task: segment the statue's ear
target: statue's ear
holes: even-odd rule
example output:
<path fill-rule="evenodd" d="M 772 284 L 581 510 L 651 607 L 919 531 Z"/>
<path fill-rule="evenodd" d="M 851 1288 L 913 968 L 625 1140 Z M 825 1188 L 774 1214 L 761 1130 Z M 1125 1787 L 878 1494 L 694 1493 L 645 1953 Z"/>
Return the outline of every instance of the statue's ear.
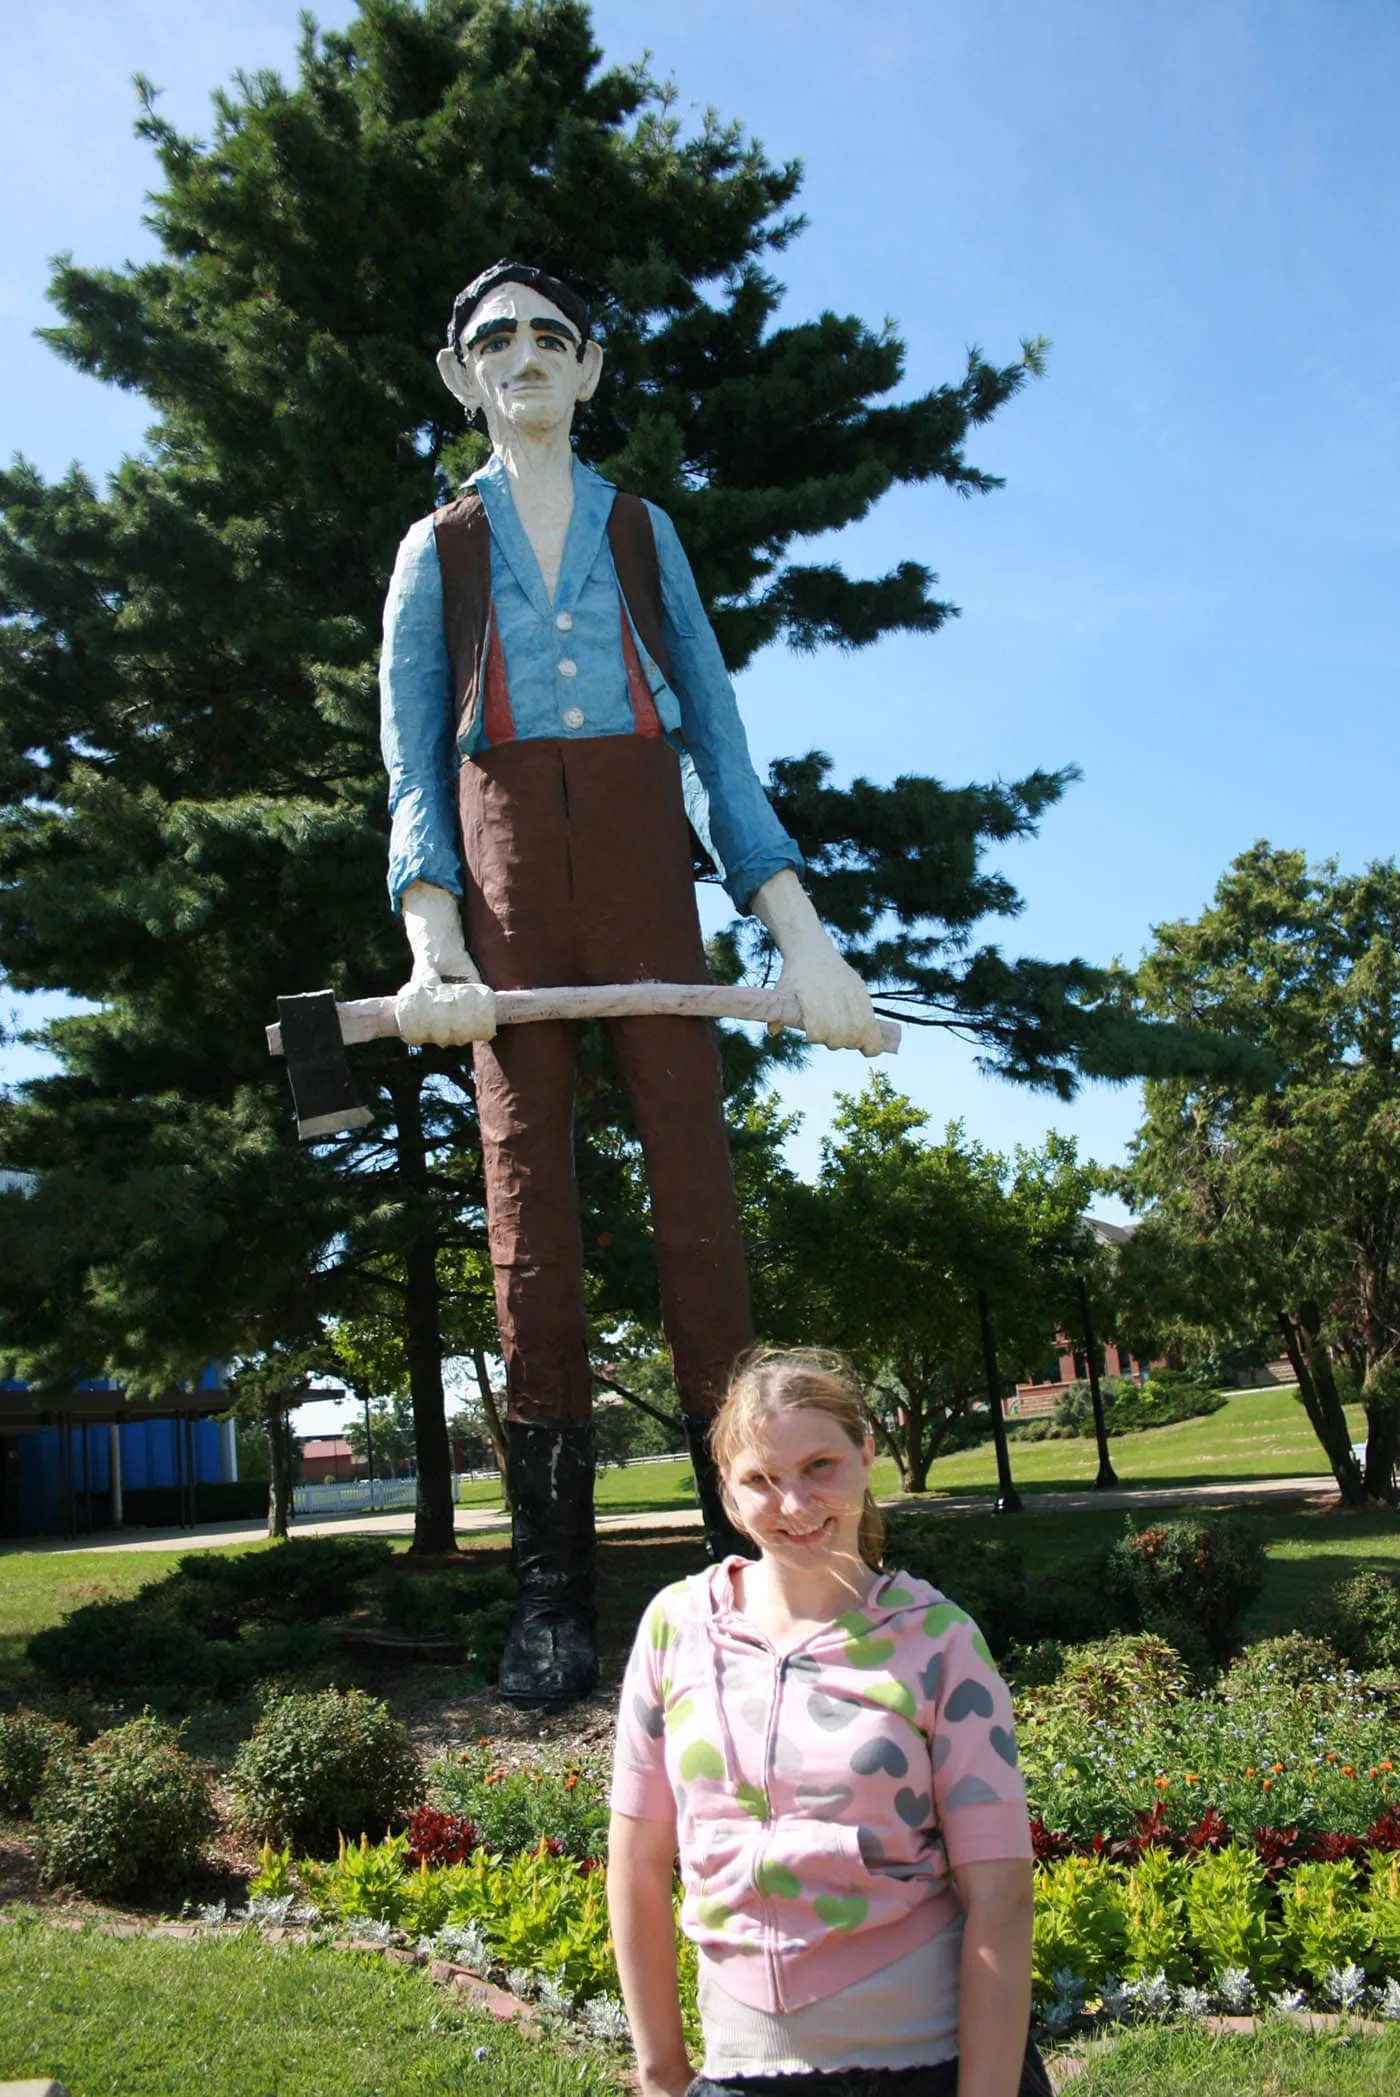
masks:
<path fill-rule="evenodd" d="M 471 415 L 478 411 L 482 404 L 469 371 L 450 347 L 444 347 L 438 354 L 436 361 L 438 371 L 445 385 Z"/>
<path fill-rule="evenodd" d="M 603 350 L 597 342 L 590 340 L 585 344 L 582 358 L 583 376 L 576 395 L 578 401 L 587 401 L 594 395 L 601 376 L 604 359 Z"/>

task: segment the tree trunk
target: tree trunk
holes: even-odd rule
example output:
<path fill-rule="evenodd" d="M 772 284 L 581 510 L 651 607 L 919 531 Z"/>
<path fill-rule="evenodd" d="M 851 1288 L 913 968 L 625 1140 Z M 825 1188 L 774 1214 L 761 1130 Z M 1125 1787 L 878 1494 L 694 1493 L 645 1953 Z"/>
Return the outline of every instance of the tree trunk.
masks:
<path fill-rule="evenodd" d="M 1277 1315 L 1287 1354 L 1296 1377 L 1302 1402 L 1336 1479 L 1343 1502 L 1351 1506 L 1363 1506 L 1367 1495 L 1360 1468 L 1351 1452 L 1350 1436 L 1330 1361 L 1318 1337 L 1319 1320 L 1314 1306 L 1306 1306 L 1297 1318 L 1281 1310 Z"/>
<path fill-rule="evenodd" d="M 499 1469 L 502 1499 L 507 1512 L 511 1511 L 508 1477 L 507 1448 L 507 1437 L 490 1378 L 484 1350 L 475 1347 L 472 1351 L 472 1359 L 488 1433 Z"/>
<path fill-rule="evenodd" d="M 906 1481 L 906 1490 L 911 1494 L 921 1494 L 927 1491 L 928 1473 L 932 1459 L 931 1437 L 927 1443 L 924 1431 L 924 1402 L 906 1383 L 905 1420 L 904 1430 L 905 1456 L 903 1465 Z"/>
<path fill-rule="evenodd" d="M 1396 1500 L 1396 1465 L 1400 1450 L 1400 1378 L 1392 1363 L 1373 1369 L 1367 1377 L 1362 1391 L 1368 1430 L 1364 1487 L 1369 1497 L 1389 1503 Z"/>
<path fill-rule="evenodd" d="M 288 1414 L 282 1396 L 270 1396 L 264 1402 L 264 1420 L 269 1456 L 268 1536 L 275 1540 L 287 1540 L 291 1497 L 291 1467 Z"/>
<path fill-rule="evenodd" d="M 438 1282 L 436 1268 L 437 1232 L 433 1221 L 421 1111 L 421 1077 L 412 1058 L 394 1068 L 390 1083 L 395 1108 L 397 1163 L 415 1226 L 405 1250 L 405 1345 L 413 1410 L 417 1484 L 412 1554 L 441 1556 L 455 1553 L 453 1473 L 444 1399 Z"/>

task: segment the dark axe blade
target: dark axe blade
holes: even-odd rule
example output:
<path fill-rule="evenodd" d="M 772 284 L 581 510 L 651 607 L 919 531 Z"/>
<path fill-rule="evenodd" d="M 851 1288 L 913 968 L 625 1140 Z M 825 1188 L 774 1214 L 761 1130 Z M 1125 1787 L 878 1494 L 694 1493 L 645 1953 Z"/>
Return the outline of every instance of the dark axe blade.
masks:
<path fill-rule="evenodd" d="M 375 1120 L 372 1112 L 360 1103 L 353 1084 L 334 993 L 326 991 L 277 998 L 279 1022 L 297 1118 L 297 1129 L 300 1140 L 312 1140 L 361 1128 Z"/>

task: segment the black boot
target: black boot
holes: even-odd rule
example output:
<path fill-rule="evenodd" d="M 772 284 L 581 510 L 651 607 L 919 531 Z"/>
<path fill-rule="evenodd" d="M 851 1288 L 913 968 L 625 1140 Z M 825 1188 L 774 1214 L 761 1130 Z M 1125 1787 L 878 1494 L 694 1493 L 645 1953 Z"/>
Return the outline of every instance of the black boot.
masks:
<path fill-rule="evenodd" d="M 752 1542 L 734 1526 L 723 1504 L 718 1474 L 709 1443 L 709 1422 L 707 1418 L 687 1414 L 685 1427 L 697 1493 L 703 1514 L 705 1554 L 709 1563 L 717 1563 L 735 1554 L 754 1560 L 759 1555 Z"/>
<path fill-rule="evenodd" d="M 551 1711 L 588 1695 L 597 1685 L 595 1614 L 594 1448 L 592 1426 L 555 1427 L 508 1422 L 508 1473 L 513 1519 L 513 1562 L 518 1584 L 518 1600 L 502 1658 L 499 1680 L 500 1694 L 513 1703 Z"/>

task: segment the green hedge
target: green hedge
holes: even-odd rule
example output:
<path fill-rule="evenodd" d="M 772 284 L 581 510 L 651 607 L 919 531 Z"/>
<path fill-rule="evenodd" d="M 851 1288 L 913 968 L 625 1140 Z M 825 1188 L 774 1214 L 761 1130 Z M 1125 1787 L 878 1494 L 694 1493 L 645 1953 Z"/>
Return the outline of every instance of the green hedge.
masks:
<path fill-rule="evenodd" d="M 201 1482 L 195 1486 L 195 1512 L 198 1521 L 225 1521 L 267 1514 L 268 1488 L 265 1481 Z M 179 1490 L 172 1486 L 125 1489 L 123 1496 L 125 1521 L 134 1526 L 165 1527 L 179 1525 L 184 1514 Z"/>

